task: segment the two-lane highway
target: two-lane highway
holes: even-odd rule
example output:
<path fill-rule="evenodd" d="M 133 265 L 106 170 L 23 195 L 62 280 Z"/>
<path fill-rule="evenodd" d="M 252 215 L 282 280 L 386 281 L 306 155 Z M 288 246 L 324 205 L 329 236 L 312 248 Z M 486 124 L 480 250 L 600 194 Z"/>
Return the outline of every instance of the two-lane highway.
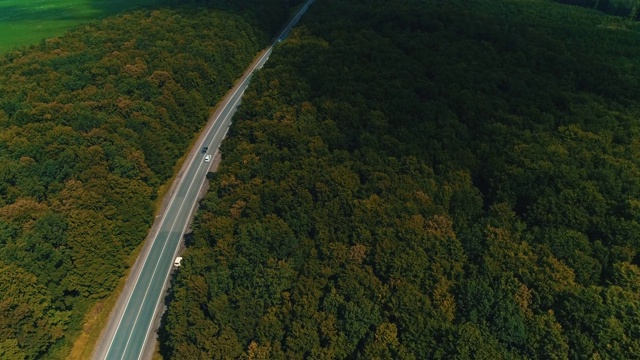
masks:
<path fill-rule="evenodd" d="M 170 199 L 163 213 L 158 217 L 154 226 L 155 232 L 150 237 L 150 242 L 143 250 L 131 273 L 120 299 L 93 355 L 93 359 L 140 359 L 149 354 L 148 342 L 155 334 L 154 324 L 158 314 L 175 258 L 191 218 L 210 165 L 203 160 L 207 154 L 214 155 L 227 132 L 232 117 L 249 82 L 253 71 L 262 67 L 271 53 L 273 46 L 285 37 L 314 0 L 310 0 L 305 3 L 272 44 L 254 61 L 234 87 L 222 101 L 210 119 L 206 128 L 184 165 L 175 181 Z M 206 145 L 209 150 L 205 154 L 200 151 Z"/>

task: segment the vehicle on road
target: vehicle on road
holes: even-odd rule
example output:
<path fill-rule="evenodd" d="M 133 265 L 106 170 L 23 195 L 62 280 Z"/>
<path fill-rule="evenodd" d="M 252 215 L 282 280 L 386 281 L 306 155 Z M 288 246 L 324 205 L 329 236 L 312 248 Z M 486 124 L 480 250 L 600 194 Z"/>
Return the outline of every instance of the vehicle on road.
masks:
<path fill-rule="evenodd" d="M 204 162 L 208 162 L 207 163 L 211 161 L 212 156 L 210 155 L 206 155 L 204 159 Z"/>
<path fill-rule="evenodd" d="M 174 266 L 176 267 L 180 267 L 181 265 L 182 257 L 176 257 L 175 261 L 174 262 Z"/>
<path fill-rule="evenodd" d="M 202 152 L 203 154 L 207 152 L 208 151 L 208 147 L 206 145 L 204 148 L 203 146 Z"/>

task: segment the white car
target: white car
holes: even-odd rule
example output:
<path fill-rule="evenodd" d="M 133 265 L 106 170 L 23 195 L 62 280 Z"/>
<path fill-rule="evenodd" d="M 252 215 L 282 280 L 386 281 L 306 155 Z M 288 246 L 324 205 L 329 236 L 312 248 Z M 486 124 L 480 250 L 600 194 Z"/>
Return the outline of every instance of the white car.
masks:
<path fill-rule="evenodd" d="M 174 262 L 174 266 L 176 267 L 180 267 L 181 265 L 182 257 L 176 257 L 175 261 Z"/>
<path fill-rule="evenodd" d="M 204 158 L 204 162 L 205 162 L 209 163 L 211 160 L 212 156 L 210 155 L 206 155 Z"/>

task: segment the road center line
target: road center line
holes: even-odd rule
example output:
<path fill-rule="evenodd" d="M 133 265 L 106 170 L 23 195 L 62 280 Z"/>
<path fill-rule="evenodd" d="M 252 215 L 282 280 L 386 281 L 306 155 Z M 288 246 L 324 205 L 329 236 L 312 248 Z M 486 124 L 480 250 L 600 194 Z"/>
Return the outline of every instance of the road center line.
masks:
<path fill-rule="evenodd" d="M 141 350 L 138 356 L 138 360 L 140 360 L 141 356 L 143 355 L 146 344 L 148 337 L 149 332 L 155 318 L 159 303 L 164 298 L 161 296 L 159 296 L 155 306 L 153 315 L 146 332 L 145 333 L 145 339 L 142 346 Z M 219 130 L 223 128 L 224 121 L 228 118 L 231 113 L 231 111 L 236 105 L 241 97 L 239 97 L 229 111 L 222 121 L 221 125 L 214 135 L 214 140 L 218 134 Z M 192 216 L 195 205 L 191 210 L 182 231 L 181 236 L 185 233 L 187 228 L 189 224 L 189 220 Z M 167 280 L 171 273 L 171 267 L 170 267 L 165 276 L 164 284 L 166 284 Z M 204 183 L 206 176 L 202 181 L 202 182 L 198 189 L 198 195 Z M 179 248 L 177 245 L 173 258 L 174 258 Z M 220 152 L 217 149 L 216 153 Z M 226 136 L 226 130 L 225 133 Z"/>

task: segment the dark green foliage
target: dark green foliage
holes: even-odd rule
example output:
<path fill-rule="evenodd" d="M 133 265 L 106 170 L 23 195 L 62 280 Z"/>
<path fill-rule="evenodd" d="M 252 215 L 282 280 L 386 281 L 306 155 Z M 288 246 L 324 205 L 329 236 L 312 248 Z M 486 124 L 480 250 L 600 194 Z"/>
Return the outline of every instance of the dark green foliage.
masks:
<path fill-rule="evenodd" d="M 223 143 L 224 159 L 196 220 L 193 243 L 172 288 L 175 295 L 165 318 L 160 344 L 167 358 L 183 359 L 196 354 L 205 358 L 242 357 L 253 359 L 315 358 L 320 359 L 527 359 L 636 358 L 640 349 L 639 240 L 640 155 L 637 69 L 640 65 L 636 25 L 584 9 L 540 1 L 350 1 L 328 0 L 316 2 L 289 39 L 279 44 L 265 68 L 255 76 L 234 122 L 231 137 Z"/>
<path fill-rule="evenodd" d="M 198 6 L 224 10 L 225 12 L 234 13 L 241 16 L 246 20 L 268 34 L 273 34 L 282 27 L 289 15 L 291 8 L 302 3 L 304 0 L 161 0 L 160 3 L 175 6 Z"/>
<path fill-rule="evenodd" d="M 601 11 L 608 14 L 630 18 L 632 20 L 638 20 L 639 16 L 640 4 L 639 0 L 554 0 L 561 3 L 580 6 Z"/>

